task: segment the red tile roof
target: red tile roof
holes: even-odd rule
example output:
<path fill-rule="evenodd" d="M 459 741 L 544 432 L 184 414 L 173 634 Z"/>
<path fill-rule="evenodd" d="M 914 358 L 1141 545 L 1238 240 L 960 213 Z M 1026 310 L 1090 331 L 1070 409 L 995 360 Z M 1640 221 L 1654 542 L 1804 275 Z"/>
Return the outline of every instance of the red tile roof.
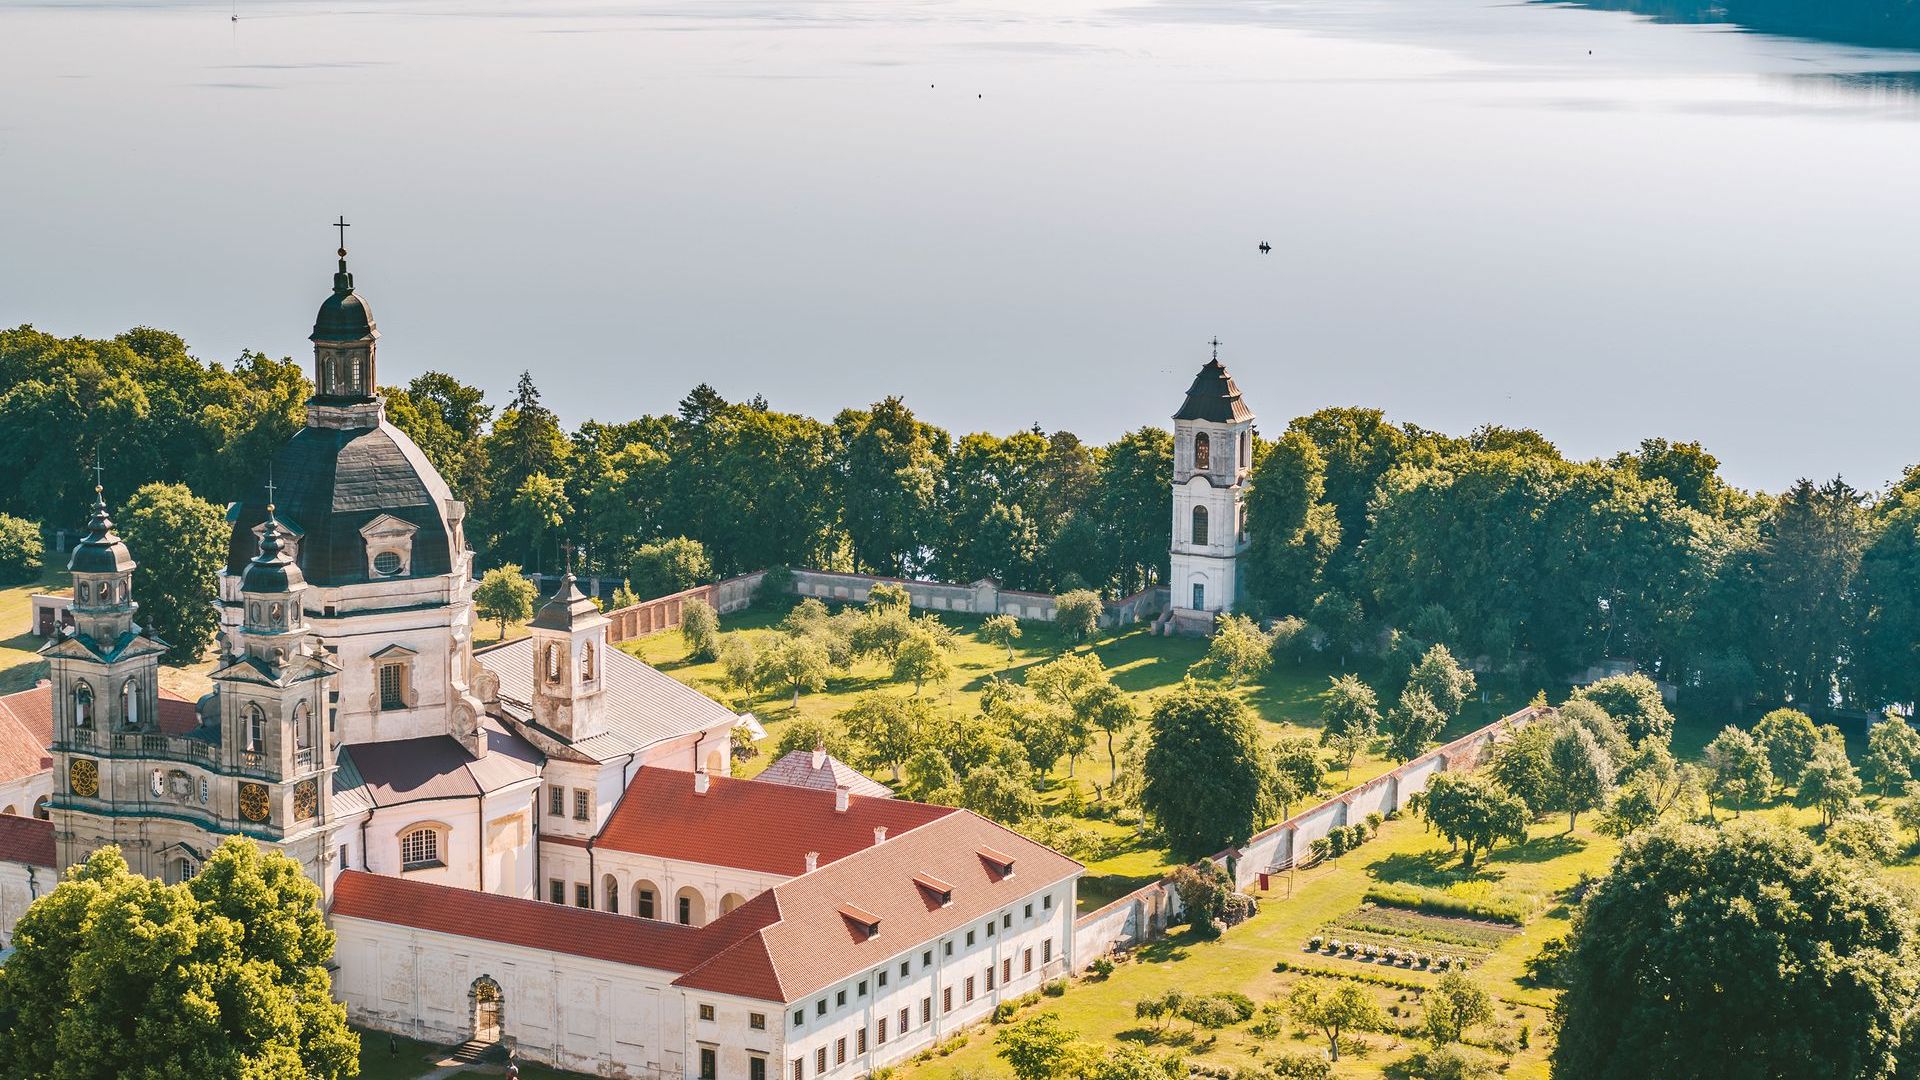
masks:
<path fill-rule="evenodd" d="M 45 745 L 36 736 L 9 714 L 0 714 L 0 783 L 9 783 L 27 778 L 52 768 L 52 760 Z"/>
<path fill-rule="evenodd" d="M 11 815 L 0 815 L 0 861 L 20 863 L 51 869 L 55 868 L 55 848 L 52 821 Z"/>
<path fill-rule="evenodd" d="M 43 749 L 51 746 L 53 729 L 51 685 L 44 682 L 31 689 L 0 697 L 0 714 L 8 715 L 32 733 Z"/>
<path fill-rule="evenodd" d="M 693 773 L 644 766 L 636 774 L 593 845 L 598 848 L 790 876 L 806 873 L 806 854 L 817 851 L 821 867 L 875 845 L 874 829 L 883 826 L 891 839 L 927 823 L 956 813 L 953 809 L 897 799 L 851 795 L 847 811 L 835 811 L 836 792 L 712 776 L 706 794 L 695 794 Z"/>
<path fill-rule="evenodd" d="M 699 963 L 712 951 L 699 928 L 350 870 L 337 879 L 331 911 L 335 915 L 397 925 L 674 972 L 684 972 Z"/>
<path fill-rule="evenodd" d="M 39 740 L 42 748 L 50 747 L 53 740 L 52 685 L 44 682 L 30 689 L 0 698 L 0 715 L 9 715 L 21 724 Z M 157 718 L 160 731 L 172 735 L 182 735 L 194 730 L 200 725 L 195 703 L 161 687 L 159 694 Z"/>
<path fill-rule="evenodd" d="M 882 965 L 906 948 L 941 937 L 1026 896 L 1079 875 L 1079 863 L 972 813 L 956 812 L 821 869 L 777 885 L 703 930 L 720 932 L 750 907 L 772 908 L 780 917 L 752 931 L 679 979 L 677 985 L 774 1001 L 793 1002 L 856 973 Z M 985 846 L 1018 858 L 1022 870 L 1017 878 L 978 853 Z M 917 877 L 934 877 L 952 884 L 952 902 L 944 904 L 921 888 Z M 855 903 L 860 914 L 882 929 L 874 936 L 845 912 Z M 764 909 L 750 917 L 750 921 L 765 921 Z"/>

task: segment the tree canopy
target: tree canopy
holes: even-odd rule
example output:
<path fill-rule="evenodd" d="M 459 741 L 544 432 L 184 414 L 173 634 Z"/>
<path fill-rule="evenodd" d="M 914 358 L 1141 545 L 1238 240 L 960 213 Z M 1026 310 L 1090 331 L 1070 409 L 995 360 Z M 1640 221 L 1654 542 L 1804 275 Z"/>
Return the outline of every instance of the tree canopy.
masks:
<path fill-rule="evenodd" d="M 1164 698 L 1151 715 L 1152 738 L 1144 762 L 1143 806 L 1177 852 L 1202 855 L 1245 840 L 1263 824 L 1268 813 L 1266 771 L 1269 763 L 1254 722 L 1241 702 L 1222 689 L 1188 681 Z"/>

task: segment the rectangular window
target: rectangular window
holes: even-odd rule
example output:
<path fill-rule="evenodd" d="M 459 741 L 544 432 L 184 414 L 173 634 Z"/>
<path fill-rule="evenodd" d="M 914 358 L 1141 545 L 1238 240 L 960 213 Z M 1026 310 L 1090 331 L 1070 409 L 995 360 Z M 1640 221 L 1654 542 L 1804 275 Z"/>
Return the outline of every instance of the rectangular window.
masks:
<path fill-rule="evenodd" d="M 931 997 L 926 997 L 922 999 L 921 1008 L 921 1021 L 923 1024 L 931 1022 L 932 1008 L 932 1001 Z"/>
<path fill-rule="evenodd" d="M 764 1013 L 754 1012 L 749 1014 L 749 1027 L 753 1030 L 765 1030 L 766 1026 L 766 1019 Z"/>
<path fill-rule="evenodd" d="M 549 811 L 551 816 L 555 818 L 563 818 L 565 814 L 565 790 L 558 786 L 549 788 Z"/>
<path fill-rule="evenodd" d="M 406 834 L 401 841 L 403 868 L 408 869 L 424 868 L 442 865 L 438 855 L 438 834 L 429 828 L 420 828 Z"/>
<path fill-rule="evenodd" d="M 845 1007 L 847 999 L 847 994 L 845 990 L 837 991 L 835 1003 L 836 1007 Z"/>
<path fill-rule="evenodd" d="M 1024 907 L 1024 918 L 1029 919 L 1033 918 L 1033 905 L 1029 902 Z"/>
<path fill-rule="evenodd" d="M 640 890 L 636 914 L 640 917 L 650 919 L 655 918 L 655 900 L 654 893 L 650 890 Z"/>
<path fill-rule="evenodd" d="M 827 1071 L 827 1050 L 824 1045 L 816 1050 L 816 1075 L 823 1074 Z"/>
<path fill-rule="evenodd" d="M 573 789 L 573 816 L 576 820 L 583 821 L 589 820 L 589 793 L 583 789 Z"/>
<path fill-rule="evenodd" d="M 792 1080 L 804 1080 L 804 1061 L 800 1058 L 796 1058 L 791 1060 L 791 1072 Z"/>
<path fill-rule="evenodd" d="M 804 1022 L 804 1009 L 793 1012 L 793 1026 L 796 1028 L 803 1026 Z"/>
<path fill-rule="evenodd" d="M 751 1057 L 749 1061 L 749 1080 L 766 1080 L 766 1059 L 759 1057 Z"/>
<path fill-rule="evenodd" d="M 1023 950 L 1022 961 L 1022 969 L 1023 973 L 1030 973 L 1032 969 L 1032 963 L 1033 957 L 1032 950 L 1030 947 Z"/>
<path fill-rule="evenodd" d="M 575 906 L 582 908 L 591 908 L 591 894 L 590 887 L 584 883 L 575 883 Z"/>
<path fill-rule="evenodd" d="M 910 1028 L 910 1013 L 908 1008 L 899 1009 L 898 1020 L 899 1031 L 904 1035 Z"/>
<path fill-rule="evenodd" d="M 855 1051 L 856 1055 L 864 1055 L 867 1051 L 867 1030 L 863 1027 L 856 1032 L 856 1044 Z"/>
<path fill-rule="evenodd" d="M 565 904 L 565 883 L 556 879 L 550 879 L 550 901 L 555 904 Z"/>
<path fill-rule="evenodd" d="M 910 961 L 902 961 L 900 965 L 899 973 L 902 978 L 906 979 L 910 977 Z"/>
<path fill-rule="evenodd" d="M 1053 898 L 1051 894 L 1043 895 L 1042 903 L 1043 909 L 1050 910 L 1053 905 Z"/>
<path fill-rule="evenodd" d="M 1042 951 L 1042 962 L 1047 963 L 1051 961 L 1052 947 L 1051 938 L 1043 940 Z"/>
<path fill-rule="evenodd" d="M 974 947 L 976 940 L 976 931 L 968 930 L 966 938 L 966 943 L 969 948 Z"/>
<path fill-rule="evenodd" d="M 716 1051 L 709 1047 L 701 1047 L 700 1052 L 700 1080 L 717 1080 L 717 1070 Z"/>
<path fill-rule="evenodd" d="M 964 988 L 964 1002 L 971 1002 L 975 997 L 975 978 L 970 976 L 965 979 Z"/>
<path fill-rule="evenodd" d="M 816 1001 L 816 1016 L 825 1016 L 827 1011 L 827 1000 L 823 998 Z"/>
<path fill-rule="evenodd" d="M 885 1045 L 888 1035 L 888 1019 L 882 1015 L 877 1022 L 875 1040 L 877 1045 Z"/>
<path fill-rule="evenodd" d="M 876 976 L 877 980 L 877 985 L 882 988 L 888 985 L 889 974 L 885 969 L 878 971 Z"/>
<path fill-rule="evenodd" d="M 845 1064 L 847 1054 L 846 1037 L 839 1037 L 835 1043 L 835 1065 Z"/>
<path fill-rule="evenodd" d="M 692 925 L 691 897 L 682 896 L 677 899 L 677 921 L 683 925 Z"/>
<path fill-rule="evenodd" d="M 944 955 L 950 957 L 953 952 L 953 944 L 951 940 L 943 942 L 943 951 Z"/>
<path fill-rule="evenodd" d="M 1011 912 L 1003 913 L 1002 920 L 1002 929 L 1011 929 L 1012 917 Z"/>
<path fill-rule="evenodd" d="M 1012 958 L 1003 958 L 1001 974 L 1002 982 L 1005 983 L 1012 981 Z"/>
<path fill-rule="evenodd" d="M 868 982 L 862 979 L 857 986 L 857 996 L 864 997 L 868 995 Z"/>
<path fill-rule="evenodd" d="M 405 707 L 404 694 L 404 666 L 398 663 L 380 664 L 378 678 L 381 710 L 401 709 Z"/>
<path fill-rule="evenodd" d="M 945 987 L 942 992 L 942 1010 L 943 1014 L 952 1012 L 952 987 Z"/>
<path fill-rule="evenodd" d="M 715 1020 L 716 1014 L 715 1006 L 711 1004 L 700 1004 L 698 1007 L 698 1015 L 700 1020 L 710 1022 Z"/>
<path fill-rule="evenodd" d="M 995 936 L 996 932 L 996 928 L 994 923 L 990 921 L 985 925 L 985 930 L 986 936 L 990 938 Z"/>
<path fill-rule="evenodd" d="M 986 969 L 985 976 L 985 988 L 989 993 L 994 989 L 995 981 L 994 969 L 990 966 Z"/>
<path fill-rule="evenodd" d="M 933 956 L 932 950 L 923 951 L 923 967 L 931 967 Z"/>

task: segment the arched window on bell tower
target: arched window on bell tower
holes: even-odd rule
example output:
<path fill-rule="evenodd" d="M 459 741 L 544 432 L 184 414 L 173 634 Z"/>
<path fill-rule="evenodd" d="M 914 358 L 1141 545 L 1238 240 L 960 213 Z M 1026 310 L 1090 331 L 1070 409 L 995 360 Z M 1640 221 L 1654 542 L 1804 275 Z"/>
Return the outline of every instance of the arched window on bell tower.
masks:
<path fill-rule="evenodd" d="M 89 730 L 93 727 L 93 716 L 94 694 L 90 684 L 84 681 L 76 682 L 72 692 L 73 704 L 73 724 L 76 729 Z"/>
<path fill-rule="evenodd" d="M 126 731 L 134 731 L 139 729 L 141 720 L 141 704 L 138 684 L 134 678 L 128 678 L 123 683 L 121 690 L 121 713 Z"/>
<path fill-rule="evenodd" d="M 1208 532 L 1208 512 L 1205 506 L 1197 505 L 1192 508 L 1190 532 L 1191 542 L 1194 546 L 1205 546 L 1209 543 Z"/>
<path fill-rule="evenodd" d="M 1198 472 L 1206 472 L 1211 470 L 1210 457 L 1210 438 L 1206 432 L 1196 432 L 1193 437 L 1193 469 Z"/>

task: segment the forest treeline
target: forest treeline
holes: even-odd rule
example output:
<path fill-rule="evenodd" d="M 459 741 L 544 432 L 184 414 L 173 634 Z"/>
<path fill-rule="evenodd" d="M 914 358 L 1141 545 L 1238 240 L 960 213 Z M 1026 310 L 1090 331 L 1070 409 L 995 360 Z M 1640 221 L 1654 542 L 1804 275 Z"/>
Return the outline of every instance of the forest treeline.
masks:
<path fill-rule="evenodd" d="M 1302 615 L 1332 649 L 1361 653 L 1443 641 L 1458 653 L 1560 679 L 1604 658 L 1627 658 L 1716 707 L 1912 705 L 1920 690 L 1920 473 L 1878 493 L 1806 479 L 1777 494 L 1741 492 L 1722 480 L 1716 459 L 1696 443 L 1652 439 L 1606 460 L 1570 461 L 1540 432 L 1491 426 L 1460 437 L 1389 422 L 1378 409 L 1332 408 L 1296 418 L 1256 447 L 1243 604 L 1261 615 Z M 526 375 L 501 406 L 448 374 L 429 373 L 386 391 L 390 419 L 415 439 L 471 507 L 468 534 L 483 564 L 557 569 L 563 540 L 582 545 L 587 568 L 654 586 L 665 550 L 676 573 L 717 576 L 784 564 L 966 581 L 991 576 L 1014 588 L 1124 595 L 1164 576 L 1171 519 L 1172 435 L 1150 426 L 1097 446 L 1061 430 L 951 436 L 893 397 L 822 421 L 695 387 L 672 413 L 565 428 Z M 168 480 L 222 505 L 262 478 L 265 460 L 300 425 L 309 388 L 302 365 L 249 352 L 232 366 L 198 361 L 173 333 L 139 328 L 111 340 L 63 339 L 24 327 L 0 332 L 0 449 L 15 466 L 0 478 L 0 511 L 59 528 L 83 521 L 97 454 L 110 493 Z"/>

